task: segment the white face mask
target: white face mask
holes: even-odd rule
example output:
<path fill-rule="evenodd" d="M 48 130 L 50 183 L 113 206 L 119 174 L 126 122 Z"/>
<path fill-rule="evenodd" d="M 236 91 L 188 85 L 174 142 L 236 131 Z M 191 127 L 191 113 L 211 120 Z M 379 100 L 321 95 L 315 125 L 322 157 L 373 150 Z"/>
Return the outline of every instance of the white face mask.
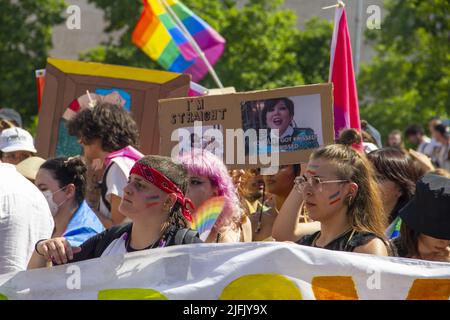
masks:
<path fill-rule="evenodd" d="M 59 205 L 55 203 L 53 199 L 53 195 L 58 192 L 65 188 L 64 186 L 63 188 L 62 188 L 58 190 L 53 193 L 49 190 L 44 191 L 42 192 L 48 203 L 52 216 L 56 216 L 57 213 L 60 206 L 64 204 L 64 203 L 67 199 L 65 200 L 60 204 Z"/>

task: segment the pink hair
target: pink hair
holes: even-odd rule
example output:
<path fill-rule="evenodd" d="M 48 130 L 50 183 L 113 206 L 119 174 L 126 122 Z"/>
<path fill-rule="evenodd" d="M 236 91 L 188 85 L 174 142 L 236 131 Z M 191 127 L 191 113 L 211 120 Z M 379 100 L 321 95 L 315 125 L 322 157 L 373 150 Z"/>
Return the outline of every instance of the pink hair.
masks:
<path fill-rule="evenodd" d="M 235 187 L 226 167 L 222 160 L 210 152 L 202 149 L 192 149 L 191 152 L 187 152 L 178 157 L 178 161 L 188 170 L 189 174 L 204 176 L 207 176 L 210 181 L 212 186 L 216 187 L 218 192 L 218 196 L 224 196 L 226 199 L 225 214 L 224 219 L 229 221 L 230 220 L 236 223 L 236 224 L 240 222 L 242 215 L 242 210 L 240 206 L 240 202 L 236 187 Z"/>

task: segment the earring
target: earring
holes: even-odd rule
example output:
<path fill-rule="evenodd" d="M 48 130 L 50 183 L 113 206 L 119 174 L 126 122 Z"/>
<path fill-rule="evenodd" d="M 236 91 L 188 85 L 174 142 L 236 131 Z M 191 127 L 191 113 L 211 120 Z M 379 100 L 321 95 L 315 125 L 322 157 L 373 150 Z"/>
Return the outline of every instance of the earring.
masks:
<path fill-rule="evenodd" d="M 352 203 L 353 198 L 352 194 L 348 194 L 350 195 L 347 197 L 348 206 L 350 206 Z"/>

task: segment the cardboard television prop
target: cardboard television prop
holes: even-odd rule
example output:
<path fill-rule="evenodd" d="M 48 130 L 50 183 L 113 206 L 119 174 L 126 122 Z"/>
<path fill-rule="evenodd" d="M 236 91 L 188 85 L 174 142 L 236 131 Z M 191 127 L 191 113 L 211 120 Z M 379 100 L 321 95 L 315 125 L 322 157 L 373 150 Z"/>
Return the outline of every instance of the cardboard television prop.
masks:
<path fill-rule="evenodd" d="M 273 166 L 268 156 L 279 156 L 277 165 L 293 164 L 307 162 L 312 151 L 323 145 L 334 143 L 332 97 L 332 83 L 327 83 L 269 90 L 185 98 L 163 99 L 159 101 L 160 154 L 173 157 L 196 148 L 208 150 L 221 157 L 230 169 L 235 168 L 268 167 Z"/>
<path fill-rule="evenodd" d="M 46 158 L 61 156 L 74 156 L 82 153 L 81 147 L 78 143 L 76 138 L 68 135 L 65 125 L 65 121 L 75 114 L 77 107 L 83 107 L 83 99 L 86 100 L 86 92 L 89 91 L 93 97 L 101 97 L 113 102 L 117 100 L 130 112 L 137 123 L 140 135 L 140 151 L 146 154 L 156 154 L 159 149 L 159 131 L 157 118 L 158 106 L 158 99 L 187 96 L 190 80 L 190 76 L 175 73 L 114 65 L 47 58 L 45 87 L 40 110 L 36 141 L 36 146 L 39 156 Z"/>

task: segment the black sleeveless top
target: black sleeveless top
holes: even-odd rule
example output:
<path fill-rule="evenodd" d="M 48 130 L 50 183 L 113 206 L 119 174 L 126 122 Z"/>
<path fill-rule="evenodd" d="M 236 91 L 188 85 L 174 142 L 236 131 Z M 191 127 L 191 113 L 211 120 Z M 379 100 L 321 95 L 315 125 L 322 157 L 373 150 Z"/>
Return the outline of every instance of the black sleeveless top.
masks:
<path fill-rule="evenodd" d="M 319 247 L 320 248 L 331 250 L 353 252 L 355 248 L 366 244 L 372 240 L 379 237 L 372 233 L 366 232 L 359 232 L 354 230 L 350 230 L 340 236 L 329 243 L 324 247 Z M 314 242 L 319 236 L 320 231 L 319 231 L 311 235 L 304 236 L 295 243 L 302 245 L 318 247 Z M 385 240 L 381 239 L 383 242 Z"/>

